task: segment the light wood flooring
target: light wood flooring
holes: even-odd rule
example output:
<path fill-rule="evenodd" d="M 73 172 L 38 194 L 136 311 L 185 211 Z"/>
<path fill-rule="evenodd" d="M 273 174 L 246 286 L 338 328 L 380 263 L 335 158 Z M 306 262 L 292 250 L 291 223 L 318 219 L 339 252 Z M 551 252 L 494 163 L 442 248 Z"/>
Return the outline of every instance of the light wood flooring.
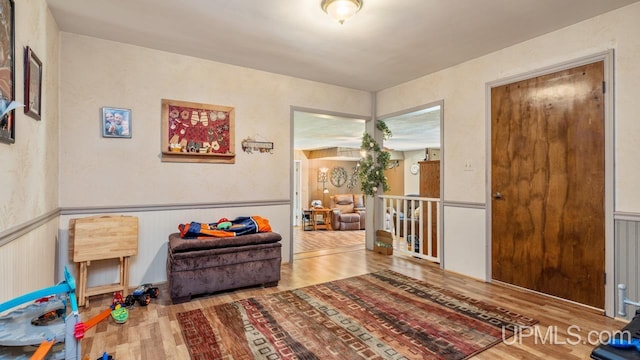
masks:
<path fill-rule="evenodd" d="M 167 295 L 166 284 L 160 284 L 161 294 L 147 307 L 136 306 L 130 313 L 128 323 L 117 325 L 110 318 L 89 330 L 82 342 L 83 358 L 96 359 L 106 351 L 117 360 L 138 359 L 189 359 L 176 317 L 176 313 L 210 306 L 235 300 L 363 274 L 384 269 L 390 269 L 412 277 L 425 280 L 434 285 L 448 288 L 479 300 L 499 304 L 539 320 L 537 333 L 545 338 L 532 336 L 519 340 L 512 338 L 506 343 L 501 343 L 475 356 L 474 359 L 587 359 L 594 346 L 586 338 L 591 330 L 596 334 L 621 328 L 624 323 L 608 318 L 593 310 L 566 302 L 501 285 L 490 284 L 440 270 L 438 265 L 408 257 L 380 255 L 361 247 L 344 250 L 329 249 L 296 254 L 294 263 L 282 264 L 282 278 L 277 288 L 247 288 L 194 299 L 186 304 L 172 305 Z M 81 309 L 82 318 L 86 320 L 96 315 L 110 304 L 111 296 L 93 296 L 88 307 Z"/>
<path fill-rule="evenodd" d="M 293 232 L 294 238 L 294 254 L 308 253 L 323 250 L 323 254 L 329 252 L 359 250 L 364 249 L 365 245 L 365 230 L 337 231 L 328 230 L 307 231 L 303 231 L 301 227 L 295 227 Z"/>

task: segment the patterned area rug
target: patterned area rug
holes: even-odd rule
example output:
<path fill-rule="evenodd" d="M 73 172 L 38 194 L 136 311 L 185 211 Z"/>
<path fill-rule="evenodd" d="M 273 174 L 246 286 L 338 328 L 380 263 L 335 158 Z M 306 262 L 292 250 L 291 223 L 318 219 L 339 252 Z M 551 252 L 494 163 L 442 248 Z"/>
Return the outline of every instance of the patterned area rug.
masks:
<path fill-rule="evenodd" d="M 502 341 L 503 337 L 510 337 L 514 326 L 531 326 L 537 321 L 499 306 L 492 305 L 388 270 L 273 294 L 256 297 L 216 306 L 179 313 L 177 317 L 192 359 L 435 359 L 465 359 Z"/>

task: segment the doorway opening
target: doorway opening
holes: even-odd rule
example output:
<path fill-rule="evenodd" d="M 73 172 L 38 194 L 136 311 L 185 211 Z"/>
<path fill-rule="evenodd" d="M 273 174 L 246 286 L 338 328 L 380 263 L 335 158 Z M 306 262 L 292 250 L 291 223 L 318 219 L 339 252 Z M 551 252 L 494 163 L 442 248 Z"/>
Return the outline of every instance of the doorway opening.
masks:
<path fill-rule="evenodd" d="M 292 218 L 293 232 L 293 255 L 321 251 L 326 253 L 354 249 L 364 249 L 365 237 L 364 230 L 340 231 L 337 222 L 332 223 L 332 201 L 335 196 L 345 196 L 361 193 L 357 176 L 357 171 L 361 138 L 365 128 L 366 119 L 347 115 L 305 109 L 301 110 L 294 109 L 292 113 L 293 129 L 293 150 L 294 172 L 294 183 L 299 181 L 299 187 L 293 194 Z"/>
<path fill-rule="evenodd" d="M 441 203 L 443 144 L 442 137 L 443 103 L 440 101 L 382 118 L 393 135 L 383 143 L 384 148 L 391 153 L 391 164 L 385 173 L 391 189 L 382 196 L 383 202 L 384 229 L 394 234 L 395 244 L 395 252 L 410 256 L 424 259 L 442 264 L 442 238 L 441 234 L 442 208 Z"/>
<path fill-rule="evenodd" d="M 355 224 L 344 226 L 342 231 L 335 222 L 329 226 L 332 230 L 313 230 L 313 221 L 324 222 L 321 217 L 316 218 L 306 210 L 317 204 L 324 208 L 332 208 L 331 198 L 352 194 L 357 195 L 361 194 L 358 177 L 358 165 L 360 158 L 360 148 L 366 120 L 362 118 L 305 109 L 294 109 L 292 113 L 293 129 L 293 154 L 294 183 L 298 183 L 293 192 L 292 219 L 293 249 L 292 253 L 298 257 L 303 253 L 319 251 L 324 252 L 346 251 L 365 248 L 365 230 L 357 229 Z M 383 119 L 394 135 L 383 144 L 385 148 L 392 153 L 392 159 L 385 173 L 392 188 L 387 194 L 416 195 L 420 193 L 419 174 L 412 171 L 417 163 L 428 158 L 436 160 L 442 155 L 441 140 L 442 103 L 439 102 L 388 115 Z"/>

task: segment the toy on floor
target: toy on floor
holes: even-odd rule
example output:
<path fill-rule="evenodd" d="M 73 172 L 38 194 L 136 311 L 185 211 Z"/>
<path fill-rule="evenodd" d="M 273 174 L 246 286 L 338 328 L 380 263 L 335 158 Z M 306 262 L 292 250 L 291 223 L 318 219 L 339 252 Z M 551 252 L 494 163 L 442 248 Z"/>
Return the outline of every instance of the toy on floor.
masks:
<path fill-rule="evenodd" d="M 132 306 L 136 301 L 142 306 L 146 306 L 150 304 L 152 298 L 157 298 L 159 294 L 159 289 L 156 287 L 152 287 L 152 284 L 143 284 L 134 290 L 132 294 L 127 296 L 125 300 L 126 306 Z"/>
<path fill-rule="evenodd" d="M 80 359 L 80 344 L 74 334 L 74 329 L 80 320 L 75 292 L 76 287 L 75 280 L 65 266 L 64 274 L 65 280 L 55 286 L 42 289 L 29 293 L 0 304 L 0 334 L 0 358 L 25 359 L 31 354 L 31 359 L 62 359 L 72 360 Z M 67 315 L 67 305 L 71 307 L 70 311 Z M 22 307 L 17 306 L 31 303 Z"/>
<path fill-rule="evenodd" d="M 111 315 L 114 320 L 117 324 L 121 324 L 125 323 L 128 319 L 129 314 L 128 309 L 119 304 L 111 311 Z"/>
<path fill-rule="evenodd" d="M 114 321 L 118 324 L 123 324 L 128 320 L 129 312 L 126 307 L 126 303 L 122 296 L 122 293 L 119 291 L 114 293 L 114 297 L 112 301 L 111 310 L 111 315 Z"/>
<path fill-rule="evenodd" d="M 112 301 L 111 308 L 114 309 L 117 305 L 121 305 L 124 306 L 125 304 L 125 300 L 122 295 L 122 292 L 120 291 L 116 291 L 118 292 L 114 292 L 114 296 Z"/>
<path fill-rule="evenodd" d="M 80 339 L 84 338 L 86 331 L 95 326 L 102 321 L 110 316 L 112 309 L 109 307 L 97 315 L 85 322 L 80 322 L 75 325 L 74 330 L 74 335 L 76 339 Z"/>

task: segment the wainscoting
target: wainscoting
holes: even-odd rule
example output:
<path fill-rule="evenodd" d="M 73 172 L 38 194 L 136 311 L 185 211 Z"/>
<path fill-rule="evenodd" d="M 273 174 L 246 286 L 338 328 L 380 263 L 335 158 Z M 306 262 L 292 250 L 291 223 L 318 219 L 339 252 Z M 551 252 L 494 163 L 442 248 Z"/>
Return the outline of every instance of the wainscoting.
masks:
<path fill-rule="evenodd" d="M 615 220 L 615 231 L 615 269 L 614 278 L 616 289 L 618 284 L 625 284 L 627 288 L 627 292 L 626 297 L 633 301 L 640 301 L 640 233 L 640 218 L 636 218 L 625 216 L 626 219 Z M 627 304 L 626 309 L 627 314 L 626 318 L 630 320 L 635 312 L 636 308 Z M 616 309 L 616 317 L 619 310 L 619 300 L 617 290 L 616 292 Z"/>

